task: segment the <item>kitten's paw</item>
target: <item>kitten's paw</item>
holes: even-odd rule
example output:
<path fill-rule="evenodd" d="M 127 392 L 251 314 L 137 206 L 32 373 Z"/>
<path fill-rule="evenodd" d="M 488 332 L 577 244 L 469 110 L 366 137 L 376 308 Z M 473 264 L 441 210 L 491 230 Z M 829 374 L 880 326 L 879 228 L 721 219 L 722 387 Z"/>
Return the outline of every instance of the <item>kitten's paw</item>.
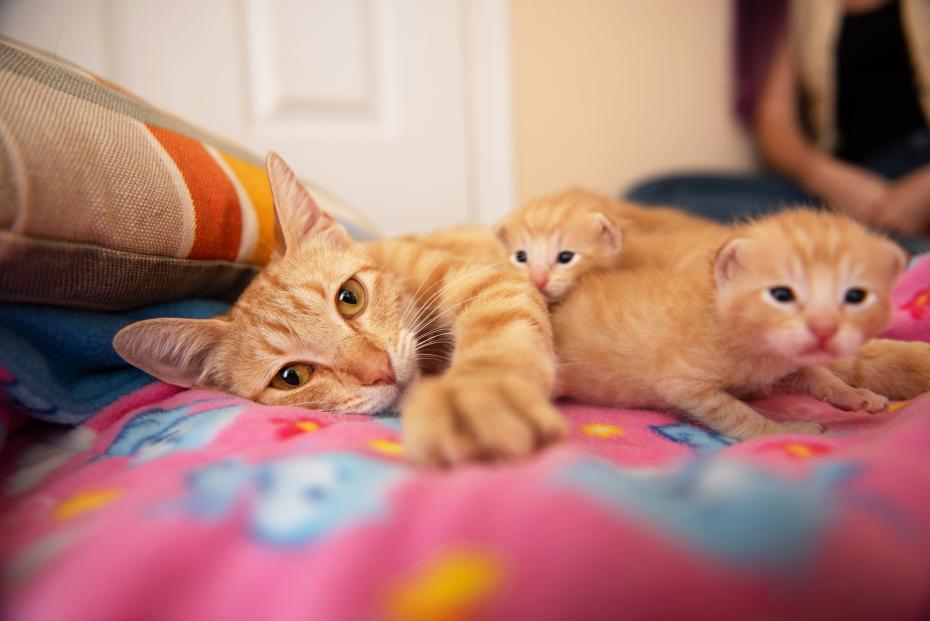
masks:
<path fill-rule="evenodd" d="M 743 428 L 734 430 L 730 430 L 723 434 L 738 440 L 750 440 L 778 434 L 788 434 L 792 433 L 796 434 L 813 435 L 821 434 L 825 428 L 820 424 L 812 421 L 792 421 L 780 423 L 768 419 L 764 425 L 756 425 L 751 428 Z"/>
<path fill-rule="evenodd" d="M 848 387 L 840 389 L 833 389 L 823 396 L 823 400 L 838 408 L 849 411 L 866 411 L 872 413 L 883 411 L 887 407 L 889 400 L 884 396 L 877 394 L 866 388 L 856 388 Z"/>
<path fill-rule="evenodd" d="M 473 460 L 492 460 L 519 457 L 532 453 L 538 448 L 565 435 L 568 425 L 545 395 L 532 385 L 517 377 L 492 378 L 449 375 L 423 380 L 412 392 L 402 412 L 405 451 L 409 459 L 420 464 L 446 466 Z"/>
<path fill-rule="evenodd" d="M 828 367 L 832 371 L 849 385 L 866 388 L 894 400 L 908 400 L 930 391 L 930 344 L 918 341 L 900 341 L 884 339 L 874 339 L 865 343 L 855 355 L 836 362 Z"/>
<path fill-rule="evenodd" d="M 780 433 L 793 433 L 809 435 L 817 435 L 823 433 L 824 429 L 823 425 L 819 423 L 811 421 L 792 421 L 788 422 L 780 423 L 777 430 Z"/>

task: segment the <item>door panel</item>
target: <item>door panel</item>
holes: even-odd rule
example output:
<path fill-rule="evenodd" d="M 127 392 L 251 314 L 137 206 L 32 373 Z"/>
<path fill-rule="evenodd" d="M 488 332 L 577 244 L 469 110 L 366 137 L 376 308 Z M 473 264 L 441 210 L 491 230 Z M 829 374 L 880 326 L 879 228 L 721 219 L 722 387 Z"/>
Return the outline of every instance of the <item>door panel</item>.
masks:
<path fill-rule="evenodd" d="M 0 32 L 57 53 L 200 125 L 260 152 L 275 149 L 303 175 L 355 206 L 389 234 L 422 231 L 465 222 L 494 221 L 511 207 L 512 181 L 507 4 L 494 0 L 159 0 L 7 0 L 0 4 Z"/>

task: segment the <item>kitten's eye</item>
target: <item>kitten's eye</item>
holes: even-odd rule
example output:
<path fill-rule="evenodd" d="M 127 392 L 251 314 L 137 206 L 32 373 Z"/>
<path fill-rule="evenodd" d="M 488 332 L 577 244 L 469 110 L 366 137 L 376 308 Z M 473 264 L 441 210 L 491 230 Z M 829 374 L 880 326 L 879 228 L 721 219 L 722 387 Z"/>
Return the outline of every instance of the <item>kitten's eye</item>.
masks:
<path fill-rule="evenodd" d="M 301 386 L 309 380 L 313 372 L 313 367 L 305 364 L 294 364 L 285 367 L 278 371 L 270 383 L 271 387 L 281 390 L 291 390 Z"/>
<path fill-rule="evenodd" d="M 525 263 L 527 260 L 527 256 L 526 252 L 522 250 L 515 251 L 514 257 L 518 263 Z"/>
<path fill-rule="evenodd" d="M 571 251 L 561 251 L 558 256 L 557 259 L 559 263 L 566 264 L 572 260 L 575 255 L 575 253 Z"/>
<path fill-rule="evenodd" d="M 781 286 L 779 287 L 774 287 L 769 289 L 769 293 L 774 300 L 781 303 L 787 303 L 792 302 L 795 298 L 794 292 L 788 287 Z"/>
<path fill-rule="evenodd" d="M 844 298 L 844 302 L 848 304 L 856 305 L 861 303 L 865 300 L 867 293 L 863 288 L 851 288 L 846 291 Z"/>
<path fill-rule="evenodd" d="M 358 315 L 362 311 L 365 306 L 366 300 L 366 295 L 363 286 L 356 279 L 352 278 L 341 285 L 336 297 L 336 304 L 338 312 L 345 318 L 352 318 Z"/>

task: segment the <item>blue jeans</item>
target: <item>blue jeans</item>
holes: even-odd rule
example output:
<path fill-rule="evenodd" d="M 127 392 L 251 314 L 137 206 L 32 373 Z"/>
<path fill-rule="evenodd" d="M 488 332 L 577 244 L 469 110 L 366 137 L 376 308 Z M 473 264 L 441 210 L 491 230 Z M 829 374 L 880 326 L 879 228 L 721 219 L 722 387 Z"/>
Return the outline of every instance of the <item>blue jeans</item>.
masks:
<path fill-rule="evenodd" d="M 766 172 L 741 174 L 683 174 L 657 177 L 635 186 L 626 193 L 626 199 L 648 205 L 672 205 L 725 223 L 745 216 L 756 216 L 777 211 L 787 206 L 800 204 L 819 205 L 820 201 L 790 180 Z M 896 142 L 858 164 L 889 179 L 894 179 L 930 163 L 930 130 L 922 129 Z M 930 251 L 930 242 L 924 237 L 897 238 L 911 252 Z"/>

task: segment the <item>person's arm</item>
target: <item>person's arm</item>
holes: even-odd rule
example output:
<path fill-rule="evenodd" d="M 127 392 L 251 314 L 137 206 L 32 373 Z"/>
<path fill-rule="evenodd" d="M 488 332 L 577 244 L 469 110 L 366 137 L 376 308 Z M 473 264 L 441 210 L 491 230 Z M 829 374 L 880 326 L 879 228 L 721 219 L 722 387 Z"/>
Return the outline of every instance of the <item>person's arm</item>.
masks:
<path fill-rule="evenodd" d="M 876 224 L 883 227 L 906 234 L 926 233 L 930 224 L 930 165 L 926 165 L 899 178 L 891 184 L 889 191 L 878 203 L 876 214 Z"/>
<path fill-rule="evenodd" d="M 874 222 L 877 205 L 888 189 L 888 183 L 884 178 L 869 171 L 841 161 L 819 150 L 803 134 L 797 112 L 797 78 L 787 40 L 783 37 L 779 43 L 767 74 L 760 102 L 755 113 L 753 132 L 763 157 L 772 168 L 794 180 L 812 195 L 867 222 Z"/>

